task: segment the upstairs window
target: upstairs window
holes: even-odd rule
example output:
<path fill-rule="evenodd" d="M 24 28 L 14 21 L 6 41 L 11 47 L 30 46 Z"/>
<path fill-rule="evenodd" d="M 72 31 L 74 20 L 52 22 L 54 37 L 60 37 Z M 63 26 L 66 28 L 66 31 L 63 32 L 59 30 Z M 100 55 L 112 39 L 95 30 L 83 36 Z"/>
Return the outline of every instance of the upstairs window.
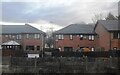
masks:
<path fill-rule="evenodd" d="M 34 35 L 35 39 L 39 39 L 40 37 L 40 35 L 38 34 L 36 34 Z"/>
<path fill-rule="evenodd" d="M 9 38 L 13 37 L 11 36 L 13 35 L 9 35 Z"/>
<path fill-rule="evenodd" d="M 29 38 L 29 34 L 26 34 L 26 38 L 28 39 Z"/>
<path fill-rule="evenodd" d="M 95 39 L 94 35 L 89 35 L 89 40 L 93 40 L 92 41 Z"/>
<path fill-rule="evenodd" d="M 83 35 L 80 35 L 80 40 L 83 40 Z"/>
<path fill-rule="evenodd" d="M 8 37 L 8 35 L 5 35 L 5 37 Z"/>
<path fill-rule="evenodd" d="M 94 35 L 92 35 L 92 39 L 90 40 L 94 40 L 94 38 L 95 40 Z"/>
<path fill-rule="evenodd" d="M 113 34 L 113 38 L 116 39 L 120 39 L 120 32 L 114 32 Z"/>
<path fill-rule="evenodd" d="M 73 38 L 73 35 L 69 35 L 70 40 L 74 39 Z"/>
<path fill-rule="evenodd" d="M 58 39 L 60 40 L 61 38 L 61 40 L 65 38 L 64 37 L 63 35 L 58 35 Z"/>
<path fill-rule="evenodd" d="M 21 35 L 19 35 L 19 39 L 21 39 Z"/>
<path fill-rule="evenodd" d="M 17 39 L 21 39 L 21 35 L 20 34 L 16 36 Z"/>

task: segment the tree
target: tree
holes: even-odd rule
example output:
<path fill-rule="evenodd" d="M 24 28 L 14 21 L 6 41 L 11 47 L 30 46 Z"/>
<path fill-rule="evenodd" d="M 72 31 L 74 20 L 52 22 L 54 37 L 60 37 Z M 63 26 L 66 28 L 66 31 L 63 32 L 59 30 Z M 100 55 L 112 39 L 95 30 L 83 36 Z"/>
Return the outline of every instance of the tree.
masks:
<path fill-rule="evenodd" d="M 108 16 L 107 14 L 106 20 L 117 20 L 117 16 L 116 18 L 113 14 L 109 12 Z"/>
<path fill-rule="evenodd" d="M 104 18 L 103 14 L 101 13 L 99 14 L 95 14 L 92 18 L 93 23 L 95 24 L 98 20 L 103 20 Z"/>
<path fill-rule="evenodd" d="M 118 18 L 116 19 L 120 20 L 120 15 L 116 17 Z"/>
<path fill-rule="evenodd" d="M 115 17 L 118 19 L 116 20 L 120 20 L 120 15 Z"/>
<path fill-rule="evenodd" d="M 49 28 L 47 31 L 47 36 L 45 40 L 46 45 L 50 48 L 52 47 L 54 42 L 53 33 L 53 28 Z"/>
<path fill-rule="evenodd" d="M 49 48 L 51 48 L 52 44 L 53 46 L 54 40 L 52 36 L 47 38 L 46 39 L 46 43 Z"/>

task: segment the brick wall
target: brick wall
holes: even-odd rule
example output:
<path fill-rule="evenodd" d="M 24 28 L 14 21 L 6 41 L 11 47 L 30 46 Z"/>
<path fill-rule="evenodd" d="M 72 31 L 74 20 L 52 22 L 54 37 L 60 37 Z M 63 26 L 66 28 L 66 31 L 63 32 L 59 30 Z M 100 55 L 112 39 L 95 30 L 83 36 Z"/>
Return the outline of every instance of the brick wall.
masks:
<path fill-rule="evenodd" d="M 13 38 L 9 38 L 9 34 L 8 37 L 5 37 L 5 35 L 2 35 L 2 43 L 7 42 L 11 40 L 14 40 L 19 43 L 21 44 L 23 49 L 25 50 L 27 45 L 29 45 L 40 46 L 40 49 L 42 49 L 42 37 L 43 37 L 43 47 L 44 45 L 44 37 L 43 35 L 41 38 L 41 35 L 39 39 L 35 39 L 34 36 L 34 34 L 32 34 L 31 38 L 27 39 L 26 36 L 26 34 L 21 34 L 21 39 L 16 39 L 16 36 L 18 34 L 14 35 L 15 37 L 14 39 Z M 11 36 L 13 36 L 12 34 Z"/>
<path fill-rule="evenodd" d="M 102 24 L 98 23 L 96 27 L 95 31 L 99 36 L 99 40 L 98 38 L 99 42 L 98 40 L 99 48 L 100 46 L 101 50 L 105 49 L 103 50 L 107 51 L 114 48 L 114 47 L 118 47 L 116 48 L 120 49 L 120 45 L 119 47 L 120 43 L 119 45 L 120 41 L 119 43 L 120 39 L 114 39 L 113 36 L 113 32 L 106 31 L 108 30 L 104 28 Z"/>
<path fill-rule="evenodd" d="M 92 47 L 96 48 L 97 46 L 97 36 L 95 36 L 95 40 L 94 41 L 88 40 L 88 35 L 86 35 L 86 39 L 80 40 L 80 36 L 78 35 L 73 35 L 73 39 L 71 40 L 69 37 L 69 35 L 64 35 L 64 39 L 62 40 L 55 41 L 55 48 L 61 48 L 62 50 L 63 51 L 64 51 L 64 47 L 73 47 L 73 50 L 77 51 L 76 50 L 81 48 L 79 47 Z"/>

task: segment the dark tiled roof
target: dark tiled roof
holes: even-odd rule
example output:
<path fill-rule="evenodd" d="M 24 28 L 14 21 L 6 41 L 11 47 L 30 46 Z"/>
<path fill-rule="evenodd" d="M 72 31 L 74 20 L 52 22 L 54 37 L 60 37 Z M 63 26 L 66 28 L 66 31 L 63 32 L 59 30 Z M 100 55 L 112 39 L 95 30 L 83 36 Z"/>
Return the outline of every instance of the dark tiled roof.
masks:
<path fill-rule="evenodd" d="M 53 33 L 56 34 L 96 34 L 93 32 L 94 26 L 95 25 L 88 24 L 90 25 L 86 24 L 72 24 L 68 26 Z"/>
<path fill-rule="evenodd" d="M 27 24 L 23 25 L 2 25 L 2 34 L 11 34 L 24 33 L 40 33 L 45 34 L 43 31 L 39 30 L 38 29 L 31 26 Z"/>
<path fill-rule="evenodd" d="M 120 30 L 119 26 L 118 25 L 118 20 L 99 20 L 98 23 L 100 23 L 109 31 L 111 31 Z"/>

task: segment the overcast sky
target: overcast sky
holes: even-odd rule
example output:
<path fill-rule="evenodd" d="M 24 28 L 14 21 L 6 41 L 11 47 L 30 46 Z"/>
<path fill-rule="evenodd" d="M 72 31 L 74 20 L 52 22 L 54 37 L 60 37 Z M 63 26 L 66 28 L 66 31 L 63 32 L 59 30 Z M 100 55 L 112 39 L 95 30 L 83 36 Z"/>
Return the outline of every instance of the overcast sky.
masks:
<path fill-rule="evenodd" d="M 6 0 L 2 0 L 2 12 L 0 14 L 2 14 L 2 20 L 0 22 L 6 24 L 21 24 L 28 23 L 37 28 L 41 29 L 45 31 L 50 28 L 52 27 L 56 30 L 66 26 L 73 23 L 92 23 L 92 22 L 91 18 L 96 14 L 102 13 L 104 17 L 106 14 L 110 12 L 114 15 L 116 16 L 118 13 L 118 1 L 120 0 L 34 0 L 34 3 L 33 0 L 21 0 L 23 2 L 20 2 L 20 0 Z"/>

